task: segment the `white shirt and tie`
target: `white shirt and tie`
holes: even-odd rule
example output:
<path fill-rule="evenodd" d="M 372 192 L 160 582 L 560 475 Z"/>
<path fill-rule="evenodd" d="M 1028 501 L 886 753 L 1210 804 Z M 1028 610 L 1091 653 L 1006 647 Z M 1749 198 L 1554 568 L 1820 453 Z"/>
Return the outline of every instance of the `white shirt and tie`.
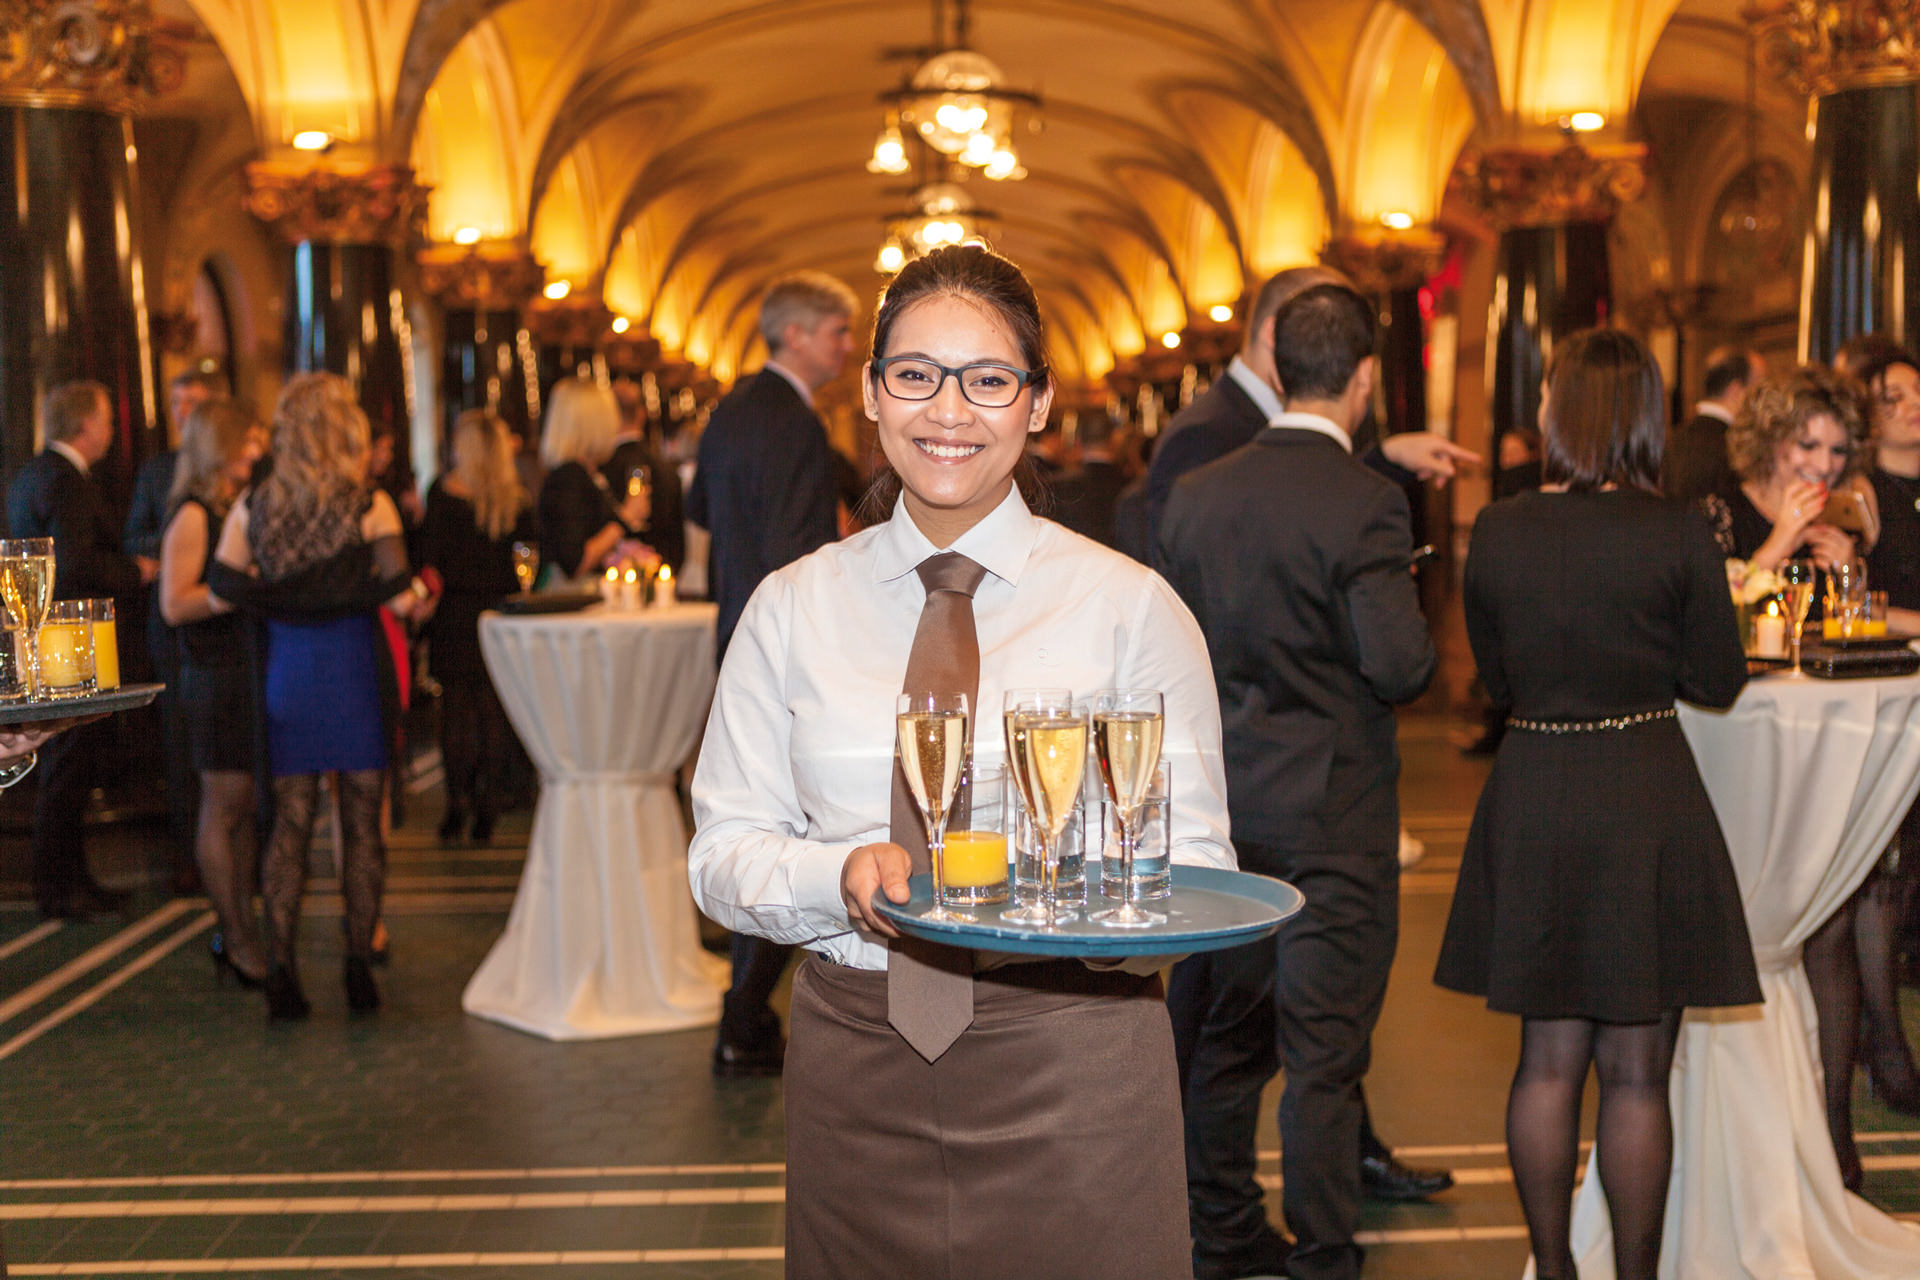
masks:
<path fill-rule="evenodd" d="M 690 879 L 701 910 L 727 928 L 806 946 L 841 964 L 877 971 L 888 967 L 885 941 L 852 930 L 839 894 L 842 865 L 855 847 L 888 839 L 896 700 L 926 594 L 914 568 L 938 552 L 899 504 L 888 522 L 804 557 L 765 579 L 748 603 L 723 667 L 692 789 L 697 830 L 689 851 Z M 1128 558 L 1030 513 L 1016 491 L 950 547 L 988 570 L 973 600 L 982 668 L 974 720 L 974 758 L 985 769 L 1005 763 L 1000 721 L 1003 693 L 1014 688 L 1070 688 L 1076 698 L 1110 687 L 1159 689 L 1166 698 L 1164 757 L 1173 765 L 1173 860 L 1182 863 L 1232 868 L 1217 697 L 1203 635 L 1164 580 Z"/>

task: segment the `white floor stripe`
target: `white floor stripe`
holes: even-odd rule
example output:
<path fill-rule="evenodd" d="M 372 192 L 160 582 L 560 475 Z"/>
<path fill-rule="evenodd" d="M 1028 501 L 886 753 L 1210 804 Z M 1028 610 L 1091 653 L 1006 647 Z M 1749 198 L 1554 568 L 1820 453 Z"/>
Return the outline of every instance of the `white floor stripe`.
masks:
<path fill-rule="evenodd" d="M 213 1217 L 383 1213 L 442 1213 L 522 1210 L 625 1208 L 702 1205 L 783 1204 L 787 1195 L 784 1187 L 776 1185 L 711 1188 L 676 1188 L 486 1194 L 374 1196 L 240 1197 L 220 1199 L 92 1200 L 0 1205 L 0 1221 L 170 1217 Z"/>
<path fill-rule="evenodd" d="M 531 1266 L 633 1264 L 681 1264 L 715 1262 L 783 1261 L 784 1250 L 777 1247 L 733 1247 L 721 1248 L 422 1253 L 352 1256 L 276 1257 L 77 1262 L 50 1264 L 10 1264 L 11 1276 L 199 1274 L 333 1270 L 376 1270 L 428 1267 Z"/>
<path fill-rule="evenodd" d="M 188 926 L 98 983 L 0 1046 L 0 1060 L 4 1060 L 42 1035 L 82 1012 L 211 926 L 217 917 L 209 910 Z"/>
<path fill-rule="evenodd" d="M 0 947 L 0 960 L 4 960 L 29 948 L 38 942 L 60 931 L 64 926 L 65 922 L 59 918 L 44 921 L 19 937 Z"/>
<path fill-rule="evenodd" d="M 123 929 L 0 1004 L 0 1023 L 4 1023 L 44 1000 L 58 990 L 102 965 L 180 916 L 203 905 L 199 899 L 174 899 L 139 921 Z"/>
<path fill-rule="evenodd" d="M 383 914 L 388 917 L 472 913 L 486 914 L 504 912 L 513 905 L 514 892 L 488 890 L 462 894 L 443 893 L 400 894 L 384 897 L 382 905 Z M 344 913 L 343 901 L 339 895 L 310 895 L 302 902 L 303 917 L 336 918 Z"/>
<path fill-rule="evenodd" d="M 758 1163 L 601 1166 L 443 1170 L 336 1171 L 300 1173 L 217 1174 L 25 1179 L 0 1181 L 0 1191 L 217 1187 L 497 1181 L 782 1175 L 787 1167 L 781 1162 Z"/>
<path fill-rule="evenodd" d="M 393 894 L 474 890 L 517 889 L 521 878 L 518 874 L 446 874 L 441 875 L 389 876 L 385 883 L 386 893 Z M 340 885 L 336 879 L 310 881 L 307 891 L 312 894 L 338 894 Z"/>

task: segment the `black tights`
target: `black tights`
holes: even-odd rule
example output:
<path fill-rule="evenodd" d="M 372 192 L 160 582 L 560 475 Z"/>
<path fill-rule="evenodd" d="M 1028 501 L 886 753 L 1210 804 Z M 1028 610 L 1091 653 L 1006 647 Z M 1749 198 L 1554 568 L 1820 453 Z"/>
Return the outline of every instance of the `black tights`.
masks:
<path fill-rule="evenodd" d="M 270 957 L 273 965 L 293 970 L 298 921 L 306 880 L 321 775 L 309 774 L 274 778 L 275 818 L 262 869 L 262 893 L 266 908 Z M 380 830 L 380 812 L 385 776 L 381 769 L 333 774 L 342 834 L 341 885 L 344 903 L 348 955 L 366 957 L 371 953 L 373 929 L 379 917 L 385 870 L 385 849 Z"/>
<path fill-rule="evenodd" d="M 1597 1135 L 1600 1178 L 1612 1220 L 1617 1280 L 1655 1280 L 1672 1156 L 1669 1075 L 1680 1017 L 1677 1010 L 1650 1024 L 1610 1024 L 1581 1019 L 1524 1018 L 1521 1055 L 1509 1098 L 1506 1127 L 1510 1158 L 1540 1280 L 1576 1280 L 1570 1240 L 1571 1205 L 1577 1168 L 1580 1107 L 1589 1065 L 1597 1070 L 1600 1089 Z"/>
<path fill-rule="evenodd" d="M 203 886 L 218 919 L 228 957 L 240 972 L 255 979 L 265 973 L 268 961 L 252 905 L 256 889 L 257 871 L 252 824 L 254 805 L 254 780 L 251 772 L 211 770 L 200 772 L 200 794 L 195 853 Z"/>
<path fill-rule="evenodd" d="M 471 811 L 480 818 L 490 819 L 498 812 L 505 789 L 511 749 L 510 727 L 497 695 L 485 671 L 471 674 L 462 673 L 448 677 L 443 685 L 442 712 L 442 748 L 446 777 L 447 802 L 450 813 Z"/>

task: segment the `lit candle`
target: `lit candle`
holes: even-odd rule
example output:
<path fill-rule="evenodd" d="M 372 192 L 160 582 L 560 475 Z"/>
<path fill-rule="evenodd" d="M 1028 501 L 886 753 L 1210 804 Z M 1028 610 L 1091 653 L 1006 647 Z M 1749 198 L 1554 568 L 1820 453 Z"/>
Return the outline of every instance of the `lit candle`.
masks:
<path fill-rule="evenodd" d="M 609 606 L 617 605 L 617 597 L 619 590 L 619 573 L 616 568 L 610 567 L 606 570 L 600 585 L 602 599 Z"/>
<path fill-rule="evenodd" d="M 1754 646 L 1756 655 L 1763 658 L 1784 658 L 1787 654 L 1787 642 L 1786 617 L 1776 612 L 1767 612 L 1754 617 Z"/>
<path fill-rule="evenodd" d="M 622 606 L 627 609 L 638 609 L 641 603 L 639 577 L 636 569 L 630 567 L 625 571 L 622 592 Z"/>
<path fill-rule="evenodd" d="M 654 603 L 656 607 L 672 607 L 676 602 L 676 589 L 671 567 L 663 565 L 659 571 L 655 586 Z"/>

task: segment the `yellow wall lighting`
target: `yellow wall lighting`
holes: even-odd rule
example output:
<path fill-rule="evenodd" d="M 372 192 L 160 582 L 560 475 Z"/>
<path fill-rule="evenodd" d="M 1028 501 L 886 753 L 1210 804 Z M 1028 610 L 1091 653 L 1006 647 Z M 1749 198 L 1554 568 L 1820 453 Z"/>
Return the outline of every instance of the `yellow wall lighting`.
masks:
<path fill-rule="evenodd" d="M 314 152 L 324 151 L 332 145 L 333 139 L 328 132 L 321 130 L 307 130 L 296 133 L 291 140 L 291 144 L 296 150 Z"/>

